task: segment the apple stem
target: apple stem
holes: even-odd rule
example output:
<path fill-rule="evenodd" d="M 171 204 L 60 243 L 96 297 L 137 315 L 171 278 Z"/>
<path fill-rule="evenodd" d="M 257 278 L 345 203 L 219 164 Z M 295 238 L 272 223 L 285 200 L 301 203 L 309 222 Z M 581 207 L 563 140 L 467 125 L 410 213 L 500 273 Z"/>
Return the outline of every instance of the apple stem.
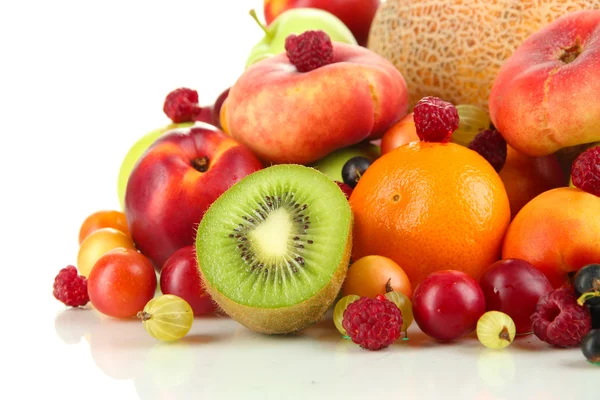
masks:
<path fill-rule="evenodd" d="M 251 9 L 249 13 L 250 15 L 256 22 L 269 38 L 272 38 L 272 32 L 269 31 L 263 23 L 259 20 L 255 10 L 253 9 Z"/>
<path fill-rule="evenodd" d="M 194 159 L 191 163 L 193 168 L 200 172 L 206 172 L 209 168 L 209 158 L 205 156 L 201 157 L 199 157 Z"/>

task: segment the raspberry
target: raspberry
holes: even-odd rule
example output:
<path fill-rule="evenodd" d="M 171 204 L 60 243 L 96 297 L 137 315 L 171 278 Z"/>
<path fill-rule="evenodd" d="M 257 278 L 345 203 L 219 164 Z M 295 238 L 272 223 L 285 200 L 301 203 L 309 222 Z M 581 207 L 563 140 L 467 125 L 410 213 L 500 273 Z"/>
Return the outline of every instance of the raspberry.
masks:
<path fill-rule="evenodd" d="M 75 307 L 84 306 L 89 302 L 89 298 L 87 288 L 87 280 L 84 276 L 79 276 L 77 270 L 74 266 L 70 265 L 65 268 L 61 269 L 55 279 L 53 287 L 53 293 L 54 297 L 63 303 L 68 306 Z"/>
<path fill-rule="evenodd" d="M 452 104 L 435 97 L 424 97 L 415 105 L 413 116 L 418 137 L 425 142 L 439 142 L 444 143 L 450 141 L 453 133 L 458 127 L 459 123 L 459 116 L 457 108 Z"/>
<path fill-rule="evenodd" d="M 580 345 L 581 341 L 591 329 L 591 316 L 588 307 L 577 305 L 577 297 L 573 288 L 569 287 L 564 287 L 552 291 L 541 297 L 534 312 L 531 317 L 534 334 L 541 340 L 549 344 L 560 347 L 574 347 Z"/>
<path fill-rule="evenodd" d="M 578 156 L 572 164 L 571 175 L 572 181 L 574 186 L 582 190 L 600 197 L 600 146 L 596 146 L 586 150 Z"/>
<path fill-rule="evenodd" d="M 505 164 L 507 155 L 507 143 L 501 134 L 495 130 L 488 129 L 483 131 L 476 135 L 469 145 L 468 148 L 477 152 L 489 162 L 498 173 L 501 170 Z"/>
<path fill-rule="evenodd" d="M 348 199 L 349 199 L 351 194 L 352 194 L 353 189 L 348 185 L 342 182 L 336 181 L 335 182 L 342 191 L 346 197 Z"/>
<path fill-rule="evenodd" d="M 189 122 L 195 121 L 197 116 L 201 113 L 202 109 L 198 103 L 199 100 L 197 91 L 186 88 L 179 88 L 169 93 L 166 98 L 163 106 L 163 110 L 165 113 L 174 123 Z"/>
<path fill-rule="evenodd" d="M 290 61 L 296 68 L 300 72 L 308 72 L 333 62 L 333 46 L 330 37 L 323 31 L 320 30 L 316 31 L 307 31 L 298 36 L 292 34 L 287 37 L 285 43 L 285 47 L 287 55 Z"/>
<path fill-rule="evenodd" d="M 383 295 L 378 295 L 376 299 L 372 299 L 367 297 L 363 297 L 350 304 L 344 312 L 342 325 L 354 343 L 355 343 L 366 349 L 376 351 L 387 347 L 394 342 L 400 337 L 403 320 L 400 310 L 394 303 L 390 301 Z"/>

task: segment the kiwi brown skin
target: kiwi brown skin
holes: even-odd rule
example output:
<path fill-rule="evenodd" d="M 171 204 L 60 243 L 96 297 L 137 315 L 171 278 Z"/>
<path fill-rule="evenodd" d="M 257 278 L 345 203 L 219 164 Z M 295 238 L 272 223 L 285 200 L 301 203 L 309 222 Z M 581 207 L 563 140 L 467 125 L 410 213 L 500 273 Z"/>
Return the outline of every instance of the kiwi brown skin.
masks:
<path fill-rule="evenodd" d="M 313 296 L 303 302 L 288 307 L 274 308 L 260 308 L 246 306 L 233 301 L 219 292 L 216 288 L 210 285 L 203 275 L 202 266 L 198 265 L 205 291 L 209 293 L 212 298 L 223 311 L 239 323 L 251 330 L 260 333 L 272 335 L 288 334 L 300 331 L 320 321 L 335 300 L 346 277 L 352 249 L 352 226 L 353 220 L 351 220 L 343 256 L 329 283 Z"/>

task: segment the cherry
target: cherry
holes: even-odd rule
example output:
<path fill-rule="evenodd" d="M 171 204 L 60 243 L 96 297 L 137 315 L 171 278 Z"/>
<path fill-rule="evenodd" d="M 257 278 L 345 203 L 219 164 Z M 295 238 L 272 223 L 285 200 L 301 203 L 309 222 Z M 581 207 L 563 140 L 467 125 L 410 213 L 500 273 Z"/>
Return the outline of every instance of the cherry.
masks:
<path fill-rule="evenodd" d="M 547 293 L 553 290 L 551 283 L 545 275 L 528 262 L 517 259 L 507 259 L 494 262 L 482 275 L 479 282 L 485 297 L 486 311 L 500 311 L 510 316 L 515 323 L 517 334 L 532 333 L 531 317 L 540 298 Z"/>
<path fill-rule="evenodd" d="M 454 340 L 475 330 L 478 321 L 485 311 L 485 301 L 483 293 L 477 281 L 463 272 L 451 270 L 445 270 L 430 274 L 415 290 L 413 296 L 413 309 L 414 319 L 422 331 L 430 337 L 443 341 Z"/>
<path fill-rule="evenodd" d="M 210 296 L 203 289 L 200 274 L 197 265 L 197 260 L 193 246 L 187 246 L 178 250 L 172 255 L 168 259 L 163 266 L 160 277 L 160 287 L 163 294 L 171 294 L 182 298 L 192 307 L 195 316 L 205 315 L 214 312 L 216 307 Z"/>

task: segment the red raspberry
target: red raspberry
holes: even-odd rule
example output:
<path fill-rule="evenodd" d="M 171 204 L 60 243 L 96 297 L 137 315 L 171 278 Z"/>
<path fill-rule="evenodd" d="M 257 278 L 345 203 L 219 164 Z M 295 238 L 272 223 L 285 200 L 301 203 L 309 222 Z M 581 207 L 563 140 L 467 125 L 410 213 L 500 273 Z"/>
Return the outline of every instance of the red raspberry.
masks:
<path fill-rule="evenodd" d="M 458 127 L 459 121 L 459 116 L 457 108 L 452 104 L 435 97 L 424 97 L 415 105 L 413 116 L 418 137 L 425 142 L 439 142 L 444 143 L 450 141 L 453 133 Z"/>
<path fill-rule="evenodd" d="M 501 134 L 495 130 L 485 130 L 477 134 L 468 147 L 478 153 L 490 163 L 497 172 L 501 170 L 505 164 L 507 156 L 507 143 Z"/>
<path fill-rule="evenodd" d="M 342 182 L 336 181 L 335 182 L 342 191 L 346 197 L 348 199 L 349 199 L 351 194 L 352 194 L 353 189 L 348 185 Z"/>
<path fill-rule="evenodd" d="M 586 150 L 578 156 L 572 165 L 571 174 L 572 181 L 574 186 L 582 190 L 600 197 L 600 146 L 596 146 Z"/>
<path fill-rule="evenodd" d="M 197 91 L 186 88 L 179 88 L 169 93 L 166 98 L 163 106 L 163 110 L 168 117 L 175 123 L 188 122 L 195 121 L 196 117 L 201 113 L 202 109 L 198 103 L 199 99 Z"/>
<path fill-rule="evenodd" d="M 287 55 L 290 61 L 296 68 L 300 72 L 308 72 L 333 62 L 333 46 L 330 37 L 323 31 L 320 30 L 316 31 L 307 31 L 298 36 L 292 34 L 287 37 L 285 43 L 285 47 Z"/>
<path fill-rule="evenodd" d="M 401 328 L 403 321 L 401 313 L 398 307 L 383 295 L 378 295 L 376 299 L 372 299 L 367 297 L 363 297 L 349 305 L 344 312 L 342 324 L 353 342 L 366 349 L 376 351 L 387 347 L 398 339 L 401 333 Z"/>
<path fill-rule="evenodd" d="M 577 304 L 577 296 L 573 288 L 569 287 L 564 287 L 550 292 L 540 298 L 534 312 L 531 317 L 534 334 L 541 340 L 549 344 L 560 347 L 574 347 L 580 345 L 581 341 L 591 329 L 591 317 L 589 309 L 585 306 L 581 306 Z"/>
<path fill-rule="evenodd" d="M 79 276 L 77 270 L 74 266 L 70 265 L 65 268 L 61 269 L 55 279 L 53 287 L 53 293 L 54 297 L 66 305 L 73 307 L 85 306 L 89 302 L 89 298 L 87 288 L 87 280 L 84 276 Z"/>

